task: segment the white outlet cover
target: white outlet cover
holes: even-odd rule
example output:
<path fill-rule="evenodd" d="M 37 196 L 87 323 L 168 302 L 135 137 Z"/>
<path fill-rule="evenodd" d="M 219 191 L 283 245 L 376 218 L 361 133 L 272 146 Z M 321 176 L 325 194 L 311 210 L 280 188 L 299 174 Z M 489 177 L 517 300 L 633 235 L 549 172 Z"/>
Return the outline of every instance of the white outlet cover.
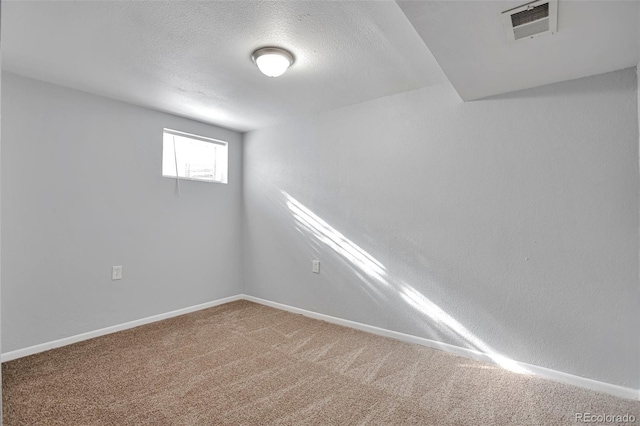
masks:
<path fill-rule="evenodd" d="M 123 270 L 122 266 L 113 266 L 112 269 L 112 280 L 121 280 L 123 275 Z"/>
<path fill-rule="evenodd" d="M 320 265 L 320 261 L 316 260 L 313 260 L 312 265 L 312 271 L 315 273 L 319 273 Z"/>

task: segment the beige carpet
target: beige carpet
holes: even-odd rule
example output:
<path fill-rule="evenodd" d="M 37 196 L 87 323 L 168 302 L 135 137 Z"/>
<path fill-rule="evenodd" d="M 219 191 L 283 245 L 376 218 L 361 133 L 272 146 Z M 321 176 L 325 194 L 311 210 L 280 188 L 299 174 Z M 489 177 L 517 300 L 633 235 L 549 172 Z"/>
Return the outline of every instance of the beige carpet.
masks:
<path fill-rule="evenodd" d="M 517 375 L 480 362 L 334 325 L 245 301 L 239 301 L 5 363 L 2 371 L 3 425 L 268 425 L 402 425 L 530 425 L 575 424 L 575 412 L 618 414 L 630 413 L 640 420 L 640 403 L 617 398 L 532 377 Z"/>

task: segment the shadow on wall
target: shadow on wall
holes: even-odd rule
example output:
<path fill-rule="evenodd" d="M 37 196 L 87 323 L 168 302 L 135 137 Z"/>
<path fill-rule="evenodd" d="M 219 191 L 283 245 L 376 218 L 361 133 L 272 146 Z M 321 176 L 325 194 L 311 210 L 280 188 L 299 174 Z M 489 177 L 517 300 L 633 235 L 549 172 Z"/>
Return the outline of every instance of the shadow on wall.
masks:
<path fill-rule="evenodd" d="M 364 290 L 375 300 L 382 301 L 386 299 L 385 293 L 393 292 L 399 295 L 406 305 L 420 315 L 425 321 L 425 325 L 434 324 L 440 332 L 463 341 L 478 352 L 485 354 L 498 365 L 510 371 L 522 374 L 532 374 L 529 370 L 525 369 L 516 362 L 492 349 L 488 344 L 476 336 L 466 327 L 442 309 L 414 287 L 403 280 L 396 280 L 388 274 L 386 268 L 382 263 L 315 214 L 285 191 L 281 191 L 287 207 L 295 220 L 296 228 L 302 234 L 310 237 L 316 242 L 325 245 L 347 263 L 365 286 Z"/>

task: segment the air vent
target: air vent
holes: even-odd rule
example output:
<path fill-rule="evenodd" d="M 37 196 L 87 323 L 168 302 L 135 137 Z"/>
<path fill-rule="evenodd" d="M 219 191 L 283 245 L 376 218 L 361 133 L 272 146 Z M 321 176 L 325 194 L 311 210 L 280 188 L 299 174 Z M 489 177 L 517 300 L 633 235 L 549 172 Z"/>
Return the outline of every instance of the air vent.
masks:
<path fill-rule="evenodd" d="M 538 0 L 509 10 L 502 13 L 503 22 L 508 42 L 536 37 L 557 32 L 557 0 Z"/>

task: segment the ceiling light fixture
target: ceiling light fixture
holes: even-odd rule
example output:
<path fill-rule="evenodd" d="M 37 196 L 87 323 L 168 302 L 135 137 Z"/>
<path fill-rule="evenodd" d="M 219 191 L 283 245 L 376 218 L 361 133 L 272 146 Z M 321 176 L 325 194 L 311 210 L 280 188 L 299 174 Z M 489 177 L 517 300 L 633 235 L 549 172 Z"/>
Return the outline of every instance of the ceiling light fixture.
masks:
<path fill-rule="evenodd" d="M 277 77 L 283 74 L 294 61 L 294 56 L 289 52 L 283 49 L 275 47 L 263 47 L 253 52 L 252 59 L 262 73 L 270 77 Z"/>

